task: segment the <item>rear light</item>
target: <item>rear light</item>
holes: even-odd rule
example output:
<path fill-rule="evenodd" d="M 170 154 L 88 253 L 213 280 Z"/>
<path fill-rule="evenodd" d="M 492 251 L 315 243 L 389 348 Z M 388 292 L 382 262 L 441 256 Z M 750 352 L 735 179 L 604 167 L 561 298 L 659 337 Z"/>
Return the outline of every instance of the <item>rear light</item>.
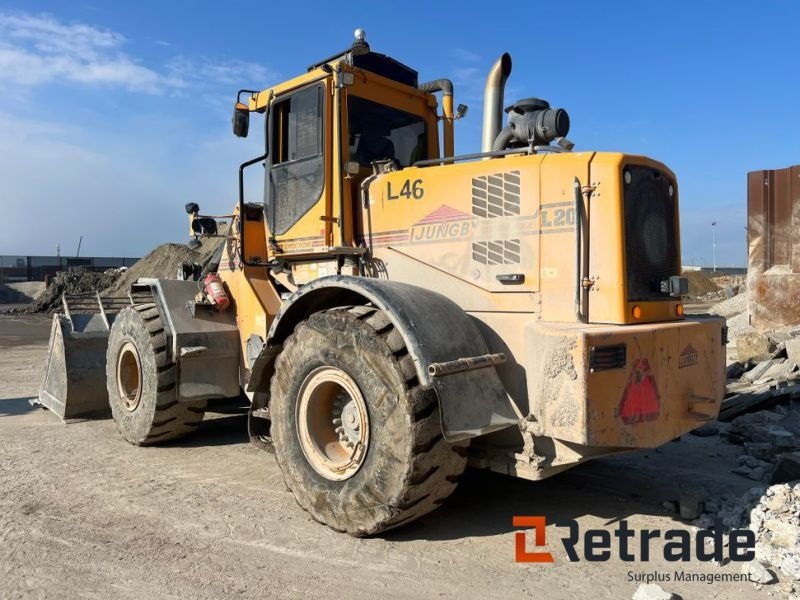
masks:
<path fill-rule="evenodd" d="M 632 310 L 632 314 L 635 319 L 640 319 L 642 316 L 642 310 L 640 306 L 636 305 L 635 305 Z"/>
<path fill-rule="evenodd" d="M 594 346 L 590 347 L 589 366 L 591 372 L 609 370 L 623 368 L 626 364 L 626 343 L 602 346 Z"/>
<path fill-rule="evenodd" d="M 684 309 L 681 303 L 676 306 L 676 312 L 677 316 L 682 317 L 684 314 Z"/>

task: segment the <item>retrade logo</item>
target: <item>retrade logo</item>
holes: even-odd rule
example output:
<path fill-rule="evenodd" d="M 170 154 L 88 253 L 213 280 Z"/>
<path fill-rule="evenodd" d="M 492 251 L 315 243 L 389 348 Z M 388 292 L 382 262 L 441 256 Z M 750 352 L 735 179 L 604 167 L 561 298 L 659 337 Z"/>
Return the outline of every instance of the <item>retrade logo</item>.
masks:
<path fill-rule="evenodd" d="M 599 529 L 586 529 L 582 531 L 574 519 L 557 522 L 555 527 L 568 530 L 559 539 L 570 562 L 604 562 L 614 557 L 626 562 L 650 562 L 652 554 L 659 554 L 666 562 L 687 562 L 692 560 L 721 562 L 726 558 L 735 562 L 752 561 L 755 557 L 755 533 L 748 529 L 730 530 L 727 535 L 727 547 L 723 535 L 722 521 L 717 520 L 712 528 L 700 529 L 693 533 L 683 529 L 643 529 L 639 530 L 631 528 L 626 520 L 619 521 L 615 530 Z M 550 552 L 541 550 L 531 551 L 530 536 L 523 532 L 515 532 L 515 561 L 522 563 L 552 563 L 555 559 Z M 544 516 L 513 516 L 512 524 L 516 528 L 533 529 L 533 547 L 546 548 L 546 520 Z"/>
<path fill-rule="evenodd" d="M 554 562 L 554 558 L 550 552 L 528 552 L 526 544 L 526 537 L 524 532 L 517 532 L 515 535 L 515 556 L 516 562 L 542 562 L 549 563 Z M 546 545 L 546 524 L 545 517 L 541 516 L 513 516 L 513 526 L 531 528 L 534 530 L 534 542 L 536 547 L 542 547 Z"/>

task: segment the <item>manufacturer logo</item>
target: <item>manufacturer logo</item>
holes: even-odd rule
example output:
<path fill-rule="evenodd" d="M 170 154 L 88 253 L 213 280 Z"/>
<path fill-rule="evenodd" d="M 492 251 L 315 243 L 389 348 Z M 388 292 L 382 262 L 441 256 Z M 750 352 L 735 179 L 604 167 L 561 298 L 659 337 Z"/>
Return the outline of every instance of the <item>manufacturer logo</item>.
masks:
<path fill-rule="evenodd" d="M 443 204 L 437 209 L 412 226 L 410 233 L 410 242 L 467 238 L 471 235 L 473 216 Z"/>
<path fill-rule="evenodd" d="M 689 343 L 680 354 L 678 364 L 679 368 L 683 368 L 688 367 L 694 365 L 698 363 L 698 353 L 696 349 Z"/>

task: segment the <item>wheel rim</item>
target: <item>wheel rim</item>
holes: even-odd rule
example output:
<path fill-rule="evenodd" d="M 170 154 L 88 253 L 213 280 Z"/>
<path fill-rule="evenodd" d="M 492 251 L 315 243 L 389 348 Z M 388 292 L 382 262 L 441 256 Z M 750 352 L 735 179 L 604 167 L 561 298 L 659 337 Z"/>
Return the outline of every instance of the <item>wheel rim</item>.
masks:
<path fill-rule="evenodd" d="M 296 419 L 298 439 L 305 458 L 316 472 L 329 480 L 340 481 L 353 476 L 363 464 L 369 444 L 369 420 L 366 404 L 357 385 L 347 373 L 335 367 L 320 367 L 311 372 L 302 384 L 298 398 Z"/>
<path fill-rule="evenodd" d="M 142 377 L 141 364 L 138 352 L 135 346 L 130 342 L 126 342 L 121 349 L 118 356 L 117 367 L 117 375 L 118 391 L 121 402 L 123 406 L 127 411 L 132 412 L 138 408 L 141 399 Z"/>

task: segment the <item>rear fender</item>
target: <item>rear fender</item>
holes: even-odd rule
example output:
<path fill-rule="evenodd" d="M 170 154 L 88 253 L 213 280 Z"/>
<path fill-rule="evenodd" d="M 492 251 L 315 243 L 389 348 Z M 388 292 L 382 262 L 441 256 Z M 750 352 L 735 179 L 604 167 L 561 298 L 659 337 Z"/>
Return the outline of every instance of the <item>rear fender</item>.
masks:
<path fill-rule="evenodd" d="M 420 383 L 435 390 L 439 401 L 443 435 L 450 442 L 476 437 L 517 424 L 518 419 L 505 390 L 493 365 L 434 377 L 429 371 L 429 365 L 489 354 L 489 350 L 474 321 L 457 305 L 443 295 L 419 287 L 397 282 L 362 277 L 332 276 L 318 279 L 302 287 L 287 299 L 271 324 L 267 342 L 253 365 L 248 390 L 265 392 L 274 369 L 274 363 L 284 341 L 299 323 L 315 312 L 341 306 L 372 304 L 384 312 L 401 335 L 414 362 Z"/>

